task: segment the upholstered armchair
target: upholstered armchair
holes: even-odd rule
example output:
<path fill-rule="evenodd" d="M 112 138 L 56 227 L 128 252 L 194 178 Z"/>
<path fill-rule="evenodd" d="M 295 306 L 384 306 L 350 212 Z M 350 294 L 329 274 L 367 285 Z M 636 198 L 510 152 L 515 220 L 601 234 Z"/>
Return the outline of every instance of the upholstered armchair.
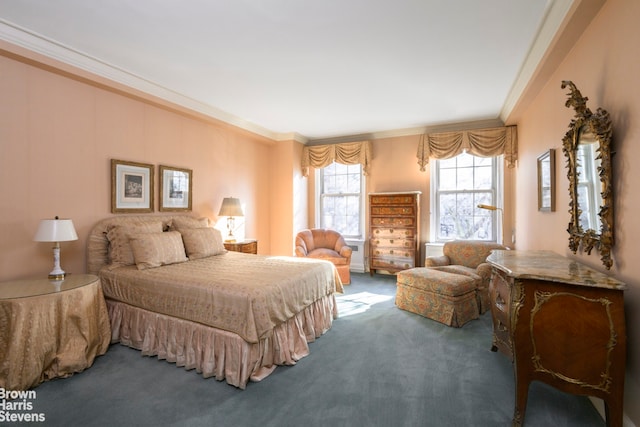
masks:
<path fill-rule="evenodd" d="M 350 284 L 350 265 L 352 250 L 346 243 L 341 234 L 336 231 L 328 229 L 307 229 L 299 232 L 296 237 L 295 242 L 295 254 L 299 257 L 305 257 L 321 259 L 332 262 L 336 267 L 343 284 Z"/>
<path fill-rule="evenodd" d="M 487 311 L 490 307 L 489 294 L 489 285 L 491 273 L 491 266 L 485 261 L 493 249 L 509 249 L 503 245 L 491 242 L 457 240 L 443 244 L 443 256 L 433 256 L 425 258 L 425 267 L 427 267 L 446 272 L 460 274 L 472 277 L 478 281 L 476 296 L 479 310 L 481 314 Z"/>

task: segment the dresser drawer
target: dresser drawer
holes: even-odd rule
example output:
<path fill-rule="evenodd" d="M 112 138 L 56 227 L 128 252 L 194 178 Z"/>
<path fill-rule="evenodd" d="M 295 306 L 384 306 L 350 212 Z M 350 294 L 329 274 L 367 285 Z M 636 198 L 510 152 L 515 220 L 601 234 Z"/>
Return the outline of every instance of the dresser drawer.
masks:
<path fill-rule="evenodd" d="M 398 204 L 407 205 L 411 205 L 416 203 L 416 195 L 399 195 L 371 195 L 370 200 L 371 205 L 400 205 Z"/>
<path fill-rule="evenodd" d="M 414 259 L 408 260 L 404 259 L 388 258 L 377 258 L 373 257 L 371 261 L 371 266 L 376 269 L 389 270 L 398 270 L 407 269 L 415 267 Z"/>
<path fill-rule="evenodd" d="M 512 362 L 514 357 L 513 352 L 513 348 L 512 344 L 511 333 L 509 329 L 506 324 L 506 319 L 496 319 L 494 316 L 493 323 L 493 343 L 501 353 L 505 354 Z"/>
<path fill-rule="evenodd" d="M 410 261 L 415 259 L 415 250 L 407 248 L 400 248 L 378 247 L 374 246 L 371 251 L 371 255 L 374 257 L 404 258 Z"/>
<path fill-rule="evenodd" d="M 397 228 L 373 228 L 372 231 L 372 238 L 412 238 L 415 234 L 415 229 Z"/>
<path fill-rule="evenodd" d="M 511 304 L 511 287 L 510 280 L 503 275 L 501 271 L 493 269 L 490 284 L 491 301 L 497 311 L 505 314 L 509 313 Z"/>
<path fill-rule="evenodd" d="M 371 238 L 370 243 L 372 249 L 380 247 L 397 248 L 404 248 L 415 249 L 416 244 L 414 239 L 406 239 L 399 236 L 399 238 Z"/>
<path fill-rule="evenodd" d="M 391 226 L 398 227 L 415 227 L 416 221 L 416 217 L 371 217 L 371 226 L 380 226 L 387 227 Z"/>
<path fill-rule="evenodd" d="M 512 336 L 510 323 L 511 297 L 511 282 L 509 278 L 505 276 L 503 272 L 494 268 L 492 272 L 489 288 L 491 304 L 491 309 L 493 328 L 493 345 L 511 360 L 514 358 Z"/>
<path fill-rule="evenodd" d="M 371 206 L 371 215 L 374 216 L 416 216 L 416 211 L 414 206 Z"/>

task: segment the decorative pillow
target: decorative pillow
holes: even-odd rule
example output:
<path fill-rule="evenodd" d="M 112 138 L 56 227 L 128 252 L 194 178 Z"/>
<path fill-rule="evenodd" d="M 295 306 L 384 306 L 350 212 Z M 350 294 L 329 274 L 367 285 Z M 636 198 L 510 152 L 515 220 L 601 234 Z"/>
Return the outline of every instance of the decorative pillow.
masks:
<path fill-rule="evenodd" d="M 163 226 L 161 221 L 127 225 L 117 225 L 112 227 L 107 230 L 107 238 L 109 241 L 109 254 L 110 262 L 112 267 L 118 267 L 135 264 L 134 258 L 130 243 L 130 236 L 135 234 L 154 233 L 163 232 Z"/>
<path fill-rule="evenodd" d="M 209 220 L 205 217 L 196 219 L 196 218 L 185 216 L 183 217 L 177 217 L 172 219 L 169 225 L 169 230 L 174 231 L 182 231 L 186 229 L 200 228 L 204 228 L 209 226 Z"/>
<path fill-rule="evenodd" d="M 181 230 L 182 237 L 187 254 L 190 260 L 193 260 L 210 256 L 222 254 L 227 252 L 224 246 L 221 233 L 219 230 L 212 228 L 193 228 L 189 229 Z"/>
<path fill-rule="evenodd" d="M 187 259 L 181 235 L 178 231 L 171 231 L 167 232 L 139 234 L 131 236 L 130 242 L 137 268 L 141 270 L 187 261 Z"/>

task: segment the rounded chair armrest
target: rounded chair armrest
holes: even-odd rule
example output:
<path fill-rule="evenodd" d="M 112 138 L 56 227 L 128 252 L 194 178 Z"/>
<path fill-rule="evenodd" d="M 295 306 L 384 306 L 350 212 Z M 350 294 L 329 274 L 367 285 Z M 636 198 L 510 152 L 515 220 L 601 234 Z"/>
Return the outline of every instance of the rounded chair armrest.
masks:
<path fill-rule="evenodd" d="M 295 247 L 295 255 L 298 257 L 305 257 L 307 256 L 307 252 L 305 247 L 299 245 Z"/>
<path fill-rule="evenodd" d="M 350 258 L 352 254 L 352 249 L 350 246 L 346 245 L 342 247 L 339 252 L 340 256 L 344 257 L 345 258 Z"/>
<path fill-rule="evenodd" d="M 441 256 L 430 256 L 425 258 L 425 267 L 432 267 L 445 266 L 450 265 L 450 259 L 447 255 L 443 255 Z"/>
<path fill-rule="evenodd" d="M 492 268 L 490 264 L 485 262 L 486 263 L 481 263 L 477 268 L 477 274 L 483 278 L 485 280 L 489 279 L 491 276 L 491 272 Z"/>

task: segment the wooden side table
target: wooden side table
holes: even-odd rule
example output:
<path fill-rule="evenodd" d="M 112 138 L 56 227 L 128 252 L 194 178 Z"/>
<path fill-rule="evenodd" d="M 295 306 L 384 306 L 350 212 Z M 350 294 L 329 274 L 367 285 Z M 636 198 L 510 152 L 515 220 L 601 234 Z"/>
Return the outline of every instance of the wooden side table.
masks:
<path fill-rule="evenodd" d="M 70 376 L 91 366 L 96 356 L 104 354 L 109 346 L 111 334 L 109 318 L 99 278 L 94 275 L 68 275 L 64 280 L 51 281 L 47 279 L 19 280 L 0 283 L 0 349 L 0 387 L 9 390 L 26 390 L 52 378 Z"/>
<path fill-rule="evenodd" d="M 246 253 L 251 254 L 257 254 L 257 240 L 253 239 L 246 239 L 246 240 L 234 242 L 224 242 L 225 248 L 230 251 Z"/>

